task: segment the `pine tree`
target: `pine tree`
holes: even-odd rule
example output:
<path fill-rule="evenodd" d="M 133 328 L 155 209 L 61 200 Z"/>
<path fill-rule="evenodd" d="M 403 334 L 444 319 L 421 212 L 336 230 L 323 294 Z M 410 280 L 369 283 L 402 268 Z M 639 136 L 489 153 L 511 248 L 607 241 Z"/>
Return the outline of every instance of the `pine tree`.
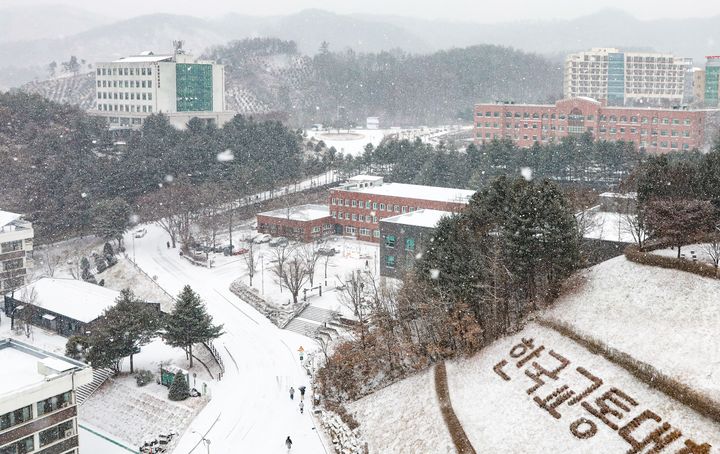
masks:
<path fill-rule="evenodd" d="M 189 386 L 185 378 L 184 374 L 179 370 L 175 375 L 172 383 L 169 390 L 168 396 L 169 400 L 174 401 L 179 401 L 187 399 L 189 396 Z"/>
<path fill-rule="evenodd" d="M 207 313 L 201 298 L 187 284 L 178 296 L 174 310 L 169 316 L 166 324 L 164 337 L 167 344 L 176 347 L 184 348 L 189 354 L 191 369 L 193 365 L 192 347 L 196 343 L 206 342 L 219 337 L 222 333 L 222 325 L 213 325 L 211 316 Z"/>

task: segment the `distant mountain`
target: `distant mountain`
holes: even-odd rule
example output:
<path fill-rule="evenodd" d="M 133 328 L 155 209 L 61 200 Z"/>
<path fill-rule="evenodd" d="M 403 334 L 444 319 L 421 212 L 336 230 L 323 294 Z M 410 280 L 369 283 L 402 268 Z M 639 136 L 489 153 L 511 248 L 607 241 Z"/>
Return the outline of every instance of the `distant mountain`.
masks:
<path fill-rule="evenodd" d="M 437 124 L 462 118 L 468 121 L 472 118 L 472 108 L 475 102 L 511 99 L 520 102 L 541 102 L 553 100 L 562 94 L 561 66 L 540 56 L 498 46 L 483 45 L 424 54 L 411 54 L 399 51 L 360 54 L 353 51 L 322 52 L 313 56 L 303 54 L 294 42 L 268 38 L 256 38 L 213 47 L 205 56 L 226 65 L 226 104 L 230 110 L 249 115 L 275 115 L 288 119 L 295 125 L 318 123 L 330 124 L 336 120 L 339 106 L 343 106 L 348 122 L 362 124 L 367 116 L 379 116 L 384 124 L 401 125 Z M 30 83 L 21 88 L 27 92 L 41 94 L 53 100 L 90 107 L 94 100 L 93 75 L 89 74 Z"/>
<path fill-rule="evenodd" d="M 422 36 L 431 35 L 433 48 L 447 48 L 455 46 L 466 46 L 481 43 L 503 45 L 543 54 L 559 54 L 596 47 L 613 47 L 671 52 L 679 56 L 693 58 L 696 65 L 703 64 L 705 55 L 716 55 L 720 46 L 720 16 L 688 19 L 640 20 L 620 10 L 614 9 L 604 9 L 593 14 L 570 20 L 530 21 L 490 24 L 482 24 L 463 22 L 444 22 L 393 16 L 357 15 L 362 19 L 380 21 L 397 26 L 415 35 Z"/>
<path fill-rule="evenodd" d="M 45 5 L 41 6 L 29 6 L 0 8 L 0 43 L 44 39 L 52 39 L 72 35 L 111 22 L 113 19 L 65 5 Z"/>
<path fill-rule="evenodd" d="M 628 49 L 648 49 L 671 52 L 679 56 L 694 58 L 697 66 L 702 64 L 704 55 L 716 54 L 720 45 L 720 17 L 642 21 L 618 10 L 603 10 L 595 14 L 571 20 L 563 20 L 485 24 L 427 20 L 393 16 L 369 15 L 341 15 L 319 10 L 306 10 L 292 15 L 261 17 L 233 14 L 214 19 L 208 19 L 168 14 L 154 14 L 106 24 L 78 32 L 78 21 L 58 14 L 59 20 L 47 27 L 47 33 L 25 31 L 15 25 L 14 31 L 0 30 L 0 72 L 0 88 L 19 85 L 31 79 L 47 77 L 46 66 L 52 61 L 65 61 L 73 54 L 89 63 L 110 59 L 151 49 L 160 52 L 170 51 L 172 40 L 183 39 L 189 52 L 200 54 L 210 46 L 250 37 L 273 37 L 296 42 L 300 52 L 310 55 L 316 54 L 323 41 L 329 42 L 331 50 L 340 51 L 350 48 L 357 52 L 374 52 L 396 49 L 414 53 L 427 53 L 439 50 L 483 44 L 502 45 L 550 56 L 560 61 L 567 52 L 599 47 L 618 47 Z M 57 24 L 70 23 L 65 37 L 57 38 Z M 42 39 L 6 41 L 13 33 L 22 37 L 37 36 Z M 48 21 L 47 15 L 40 15 L 39 24 Z M 0 24 L 9 21 L 0 14 Z M 87 24 L 98 22 L 96 18 L 86 20 Z"/>

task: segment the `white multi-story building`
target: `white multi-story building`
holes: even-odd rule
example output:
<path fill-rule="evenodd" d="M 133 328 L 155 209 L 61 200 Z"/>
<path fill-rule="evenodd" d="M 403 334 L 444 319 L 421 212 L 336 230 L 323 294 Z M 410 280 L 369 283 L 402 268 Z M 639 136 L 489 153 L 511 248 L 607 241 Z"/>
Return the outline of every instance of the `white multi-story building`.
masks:
<path fill-rule="evenodd" d="M 609 105 L 650 106 L 668 106 L 681 104 L 685 99 L 686 86 L 692 76 L 692 59 L 676 57 L 670 54 L 642 52 L 624 52 L 615 48 L 593 48 L 592 50 L 568 55 L 565 60 L 564 77 L 564 98 L 588 97 L 600 100 L 606 100 Z"/>
<path fill-rule="evenodd" d="M 215 121 L 219 126 L 230 120 L 234 114 L 225 110 L 225 89 L 224 66 L 210 61 L 198 60 L 183 52 L 177 42 L 174 54 L 159 55 L 149 52 L 96 64 L 96 102 L 91 114 L 106 117 L 111 129 L 140 128 L 147 116 L 158 113 L 164 113 L 176 127 L 183 128 L 191 118 L 196 117 L 202 119 Z"/>
<path fill-rule="evenodd" d="M 25 284 L 25 280 L 32 256 L 34 232 L 31 223 L 22 219 L 22 215 L 4 211 L 0 211 L 0 294 L 19 288 Z"/>
<path fill-rule="evenodd" d="M 91 383 L 93 376 L 92 369 L 83 363 L 45 351 L 19 341 L 3 338 L 0 342 L 0 361 L 3 365 L 0 372 L 0 452 L 16 454 L 24 453 L 79 454 L 80 450 L 78 436 L 77 409 L 75 392 L 77 387 Z"/>

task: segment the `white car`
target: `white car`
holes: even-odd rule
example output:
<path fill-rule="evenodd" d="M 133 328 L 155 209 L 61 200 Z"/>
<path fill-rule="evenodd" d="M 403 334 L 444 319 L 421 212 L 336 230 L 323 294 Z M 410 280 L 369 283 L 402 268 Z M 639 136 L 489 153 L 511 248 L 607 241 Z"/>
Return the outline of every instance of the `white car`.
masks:
<path fill-rule="evenodd" d="M 144 228 L 140 228 L 135 231 L 134 236 L 136 238 L 141 238 L 145 236 L 147 232 L 148 231 Z"/>
<path fill-rule="evenodd" d="M 256 244 L 266 243 L 270 241 L 273 237 L 269 234 L 260 234 L 253 238 L 253 242 Z"/>

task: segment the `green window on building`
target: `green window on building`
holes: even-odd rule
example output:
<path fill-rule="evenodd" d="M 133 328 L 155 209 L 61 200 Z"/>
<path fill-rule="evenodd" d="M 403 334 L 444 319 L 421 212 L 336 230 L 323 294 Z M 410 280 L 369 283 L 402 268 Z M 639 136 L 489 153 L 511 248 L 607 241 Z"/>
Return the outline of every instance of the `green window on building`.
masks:
<path fill-rule="evenodd" d="M 176 66 L 176 100 L 178 112 L 197 111 L 213 111 L 213 100 L 212 65 L 206 64 L 185 64 L 178 63 Z"/>
<path fill-rule="evenodd" d="M 610 53 L 608 56 L 607 89 L 608 103 L 610 105 L 624 105 L 625 78 L 625 57 L 624 53 Z"/>
<path fill-rule="evenodd" d="M 706 66 L 705 83 L 705 102 L 707 106 L 712 107 L 718 106 L 718 90 L 720 79 L 720 66 L 711 66 Z"/>
<path fill-rule="evenodd" d="M 395 246 L 396 241 L 396 237 L 393 235 L 387 235 L 385 241 L 385 245 L 388 247 L 394 248 Z"/>
<path fill-rule="evenodd" d="M 407 238 L 405 241 L 405 249 L 408 251 L 414 251 L 415 249 L 415 240 L 412 238 Z"/>
<path fill-rule="evenodd" d="M 394 268 L 395 266 L 395 256 L 389 255 L 387 255 L 386 258 L 386 266 L 389 268 Z"/>

